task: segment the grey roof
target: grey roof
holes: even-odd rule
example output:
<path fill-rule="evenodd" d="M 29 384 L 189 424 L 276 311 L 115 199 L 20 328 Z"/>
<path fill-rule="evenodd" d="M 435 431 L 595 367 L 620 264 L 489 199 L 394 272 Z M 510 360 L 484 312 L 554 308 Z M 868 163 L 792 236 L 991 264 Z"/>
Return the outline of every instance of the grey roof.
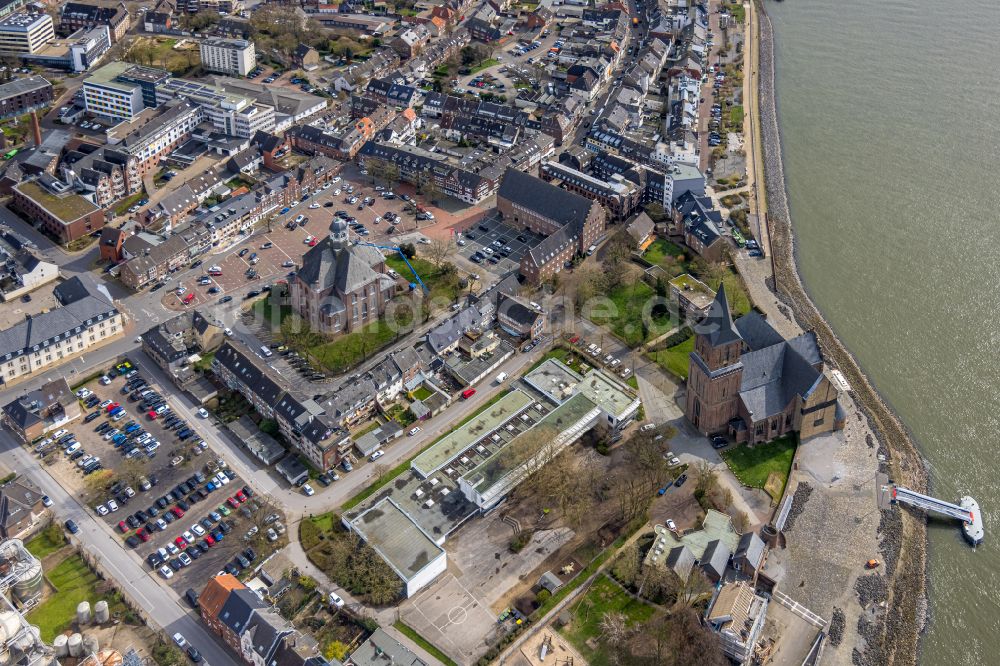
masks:
<path fill-rule="evenodd" d="M 428 343 L 434 352 L 438 353 L 457 342 L 460 337 L 466 332 L 484 325 L 484 317 L 478 306 L 470 306 L 463 309 L 453 317 L 428 332 L 427 337 Z"/>
<path fill-rule="evenodd" d="M 545 218 L 562 225 L 576 223 L 586 218 L 594 202 L 582 196 L 563 189 L 514 168 L 508 168 L 504 175 L 497 194 L 497 198 L 503 198 L 522 206 Z"/>
<path fill-rule="evenodd" d="M 217 619 L 223 623 L 237 635 L 241 635 L 256 610 L 267 608 L 266 604 L 249 588 L 244 588 L 231 591 L 219 612 Z"/>
<path fill-rule="evenodd" d="M 700 560 L 700 566 L 708 573 L 717 578 L 722 578 L 728 563 L 730 553 L 725 545 L 719 539 L 709 542 Z"/>
<path fill-rule="evenodd" d="M 245 630 L 251 642 L 251 649 L 267 664 L 278 648 L 279 643 L 283 637 L 292 634 L 294 630 L 289 623 L 272 608 L 257 610 L 250 619 Z"/>
<path fill-rule="evenodd" d="M 734 322 L 737 330 L 751 351 L 760 349 L 784 342 L 784 338 L 772 328 L 763 316 L 755 311 L 751 311 Z"/>
<path fill-rule="evenodd" d="M 711 346 L 717 346 L 734 342 L 741 340 L 740 334 L 733 322 L 723 282 L 720 287 L 706 317 L 694 326 L 695 333 L 708 336 Z"/>
<path fill-rule="evenodd" d="M 681 579 L 686 580 L 690 572 L 694 565 L 696 559 L 692 551 L 685 545 L 679 545 L 670 550 L 667 556 L 666 563 L 667 567 L 674 571 Z"/>
<path fill-rule="evenodd" d="M 743 535 L 741 538 L 733 559 L 744 559 L 755 569 L 759 567 L 762 561 L 765 549 L 765 544 L 761 538 L 754 532 L 750 532 Z"/>
<path fill-rule="evenodd" d="M 32 76 L 22 79 L 16 79 L 0 85 L 0 99 L 5 99 L 36 90 L 43 89 L 52 85 L 49 81 L 40 76 Z"/>
<path fill-rule="evenodd" d="M 427 666 L 427 664 L 407 648 L 380 628 L 375 631 L 372 635 L 351 654 L 350 663 L 356 666 Z"/>
<path fill-rule="evenodd" d="M 536 322 L 540 315 L 537 311 L 512 298 L 501 298 L 498 313 L 502 314 L 512 319 L 523 326 L 530 327 Z"/>
<path fill-rule="evenodd" d="M 248 355 L 243 354 L 227 341 L 216 353 L 214 360 L 227 369 L 267 404 L 276 405 L 284 390 L 275 380 Z"/>
<path fill-rule="evenodd" d="M 743 369 L 740 391 L 740 397 L 754 421 L 782 413 L 788 404 L 793 401 L 796 395 L 806 397 L 822 375 L 806 358 L 788 343 L 782 343 L 743 354 L 741 358 Z"/>
<path fill-rule="evenodd" d="M 11 358 L 32 349 L 37 345 L 40 349 L 46 347 L 67 334 L 81 332 L 88 322 L 116 315 L 118 311 L 109 295 L 103 287 L 85 284 L 80 277 L 74 277 L 59 285 L 54 290 L 54 295 L 61 306 L 26 319 L 5 330 L 0 331 L 0 358 L 9 355 Z"/>
<path fill-rule="evenodd" d="M 384 261 L 384 257 L 377 249 L 367 246 L 355 245 L 340 250 L 333 247 L 332 240 L 328 237 L 312 248 L 303 257 L 303 265 L 297 274 L 296 279 L 312 288 L 320 291 L 333 287 L 341 294 L 349 294 L 379 279 L 379 273 L 371 267 Z"/>
<path fill-rule="evenodd" d="M 405 348 L 392 352 L 390 357 L 396 365 L 400 372 L 405 374 L 412 369 L 423 369 L 423 363 L 418 353 L 411 347 L 405 347 Z"/>

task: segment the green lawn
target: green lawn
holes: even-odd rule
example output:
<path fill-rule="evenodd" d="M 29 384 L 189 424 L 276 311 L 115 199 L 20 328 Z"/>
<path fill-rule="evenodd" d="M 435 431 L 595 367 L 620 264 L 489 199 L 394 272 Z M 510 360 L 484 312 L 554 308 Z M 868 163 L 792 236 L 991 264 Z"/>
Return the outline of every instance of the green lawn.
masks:
<path fill-rule="evenodd" d="M 413 390 L 413 395 L 414 399 L 422 401 L 425 400 L 433 395 L 433 392 L 429 389 L 422 385 Z"/>
<path fill-rule="evenodd" d="M 695 338 L 694 335 L 685 341 L 667 349 L 651 352 L 648 354 L 655 362 L 675 376 L 683 380 L 687 380 L 689 365 L 689 354 L 693 351 Z"/>
<path fill-rule="evenodd" d="M 433 298 L 443 298 L 449 301 L 455 301 L 461 292 L 458 286 L 457 272 L 448 273 L 433 265 L 430 261 L 416 257 L 408 260 L 430 292 L 429 296 Z M 397 252 L 386 257 L 386 265 L 394 270 L 405 279 L 414 281 L 413 273 Z"/>
<path fill-rule="evenodd" d="M 650 317 L 647 329 L 643 329 L 643 311 L 655 296 L 655 290 L 643 282 L 638 281 L 617 287 L 605 295 L 615 304 L 613 312 L 606 308 L 598 308 L 590 317 L 595 323 L 608 326 L 614 334 L 631 347 L 636 347 L 647 340 L 667 332 L 675 325 L 668 312 L 658 317 Z"/>
<path fill-rule="evenodd" d="M 657 238 L 647 249 L 643 255 L 644 259 L 663 268 L 672 278 L 688 271 L 690 258 L 686 250 L 675 244 L 663 238 Z"/>
<path fill-rule="evenodd" d="M 557 359 L 579 374 L 585 374 L 585 370 L 589 370 L 590 366 L 583 363 L 584 360 L 582 352 L 576 351 L 563 347 L 556 347 L 544 355 L 541 359 L 532 366 L 531 370 L 535 369 L 549 359 Z"/>
<path fill-rule="evenodd" d="M 745 10 L 742 3 L 733 3 L 725 6 L 736 22 L 742 25 L 745 21 Z"/>
<path fill-rule="evenodd" d="M 400 322 L 400 327 L 390 327 L 386 322 L 376 321 L 359 331 L 338 337 L 332 341 L 308 348 L 308 354 L 329 371 L 333 373 L 339 373 L 347 370 L 371 356 L 397 339 L 399 332 L 405 332 L 408 328 L 409 322 Z M 398 332 L 393 328 L 400 328 Z"/>
<path fill-rule="evenodd" d="M 484 70 L 495 65 L 500 64 L 498 60 L 494 58 L 489 58 L 491 59 L 484 60 L 479 63 L 471 68 L 471 73 L 474 74 Z"/>
<path fill-rule="evenodd" d="M 599 642 L 601 620 L 607 613 L 623 613 L 630 625 L 641 625 L 650 619 L 654 611 L 652 606 L 633 599 L 624 590 L 602 573 L 579 602 L 573 606 L 571 623 L 559 630 L 583 655 L 591 666 L 604 666 L 617 663 L 611 650 Z"/>
<path fill-rule="evenodd" d="M 726 292 L 730 305 L 733 318 L 735 319 L 747 313 L 751 310 L 751 302 L 748 294 L 739 275 L 731 269 L 727 269 L 724 273 L 722 279 L 706 277 L 702 280 L 712 289 L 717 292 L 721 284 L 725 284 Z"/>
<path fill-rule="evenodd" d="M 27 542 L 25 545 L 30 553 L 40 560 L 62 548 L 66 543 L 61 528 L 56 530 L 52 530 L 48 529 L 44 530 Z"/>
<path fill-rule="evenodd" d="M 275 288 L 267 297 L 257 300 L 252 307 L 255 319 L 259 321 L 265 321 L 271 326 L 273 331 L 277 331 L 285 317 L 289 315 L 292 311 L 285 294 L 283 288 Z"/>
<path fill-rule="evenodd" d="M 724 459 L 739 481 L 749 487 L 764 488 L 769 476 L 773 472 L 777 473 L 781 479 L 780 487 L 776 487 L 772 495 L 776 501 L 780 499 L 792 465 L 796 444 L 793 436 L 785 436 L 768 443 L 757 445 L 753 447 L 739 446 L 722 453 Z"/>
<path fill-rule="evenodd" d="M 457 663 L 452 660 L 439 649 L 423 637 L 413 629 L 401 621 L 397 620 L 392 626 L 413 641 L 432 656 L 446 666 L 457 666 Z"/>
<path fill-rule="evenodd" d="M 82 601 L 89 601 L 93 603 L 99 600 L 95 588 L 100 579 L 89 569 L 84 561 L 77 555 L 71 555 L 50 571 L 46 572 L 48 578 L 58 591 L 51 594 L 49 598 L 30 612 L 27 617 L 28 622 L 40 628 L 42 640 L 50 644 L 54 637 L 71 626 L 75 618 L 76 607 Z"/>
<path fill-rule="evenodd" d="M 208 352 L 200 355 L 200 359 L 193 364 L 195 368 L 199 369 L 204 372 L 208 372 L 215 357 L 215 352 Z"/>
<path fill-rule="evenodd" d="M 743 107 L 740 105 L 735 105 L 730 108 L 730 125 L 737 131 L 743 126 L 744 111 Z"/>
<path fill-rule="evenodd" d="M 335 514 L 331 512 L 312 517 L 310 519 L 317 527 L 317 528 L 323 532 L 330 532 L 334 527 L 334 522 Z"/>

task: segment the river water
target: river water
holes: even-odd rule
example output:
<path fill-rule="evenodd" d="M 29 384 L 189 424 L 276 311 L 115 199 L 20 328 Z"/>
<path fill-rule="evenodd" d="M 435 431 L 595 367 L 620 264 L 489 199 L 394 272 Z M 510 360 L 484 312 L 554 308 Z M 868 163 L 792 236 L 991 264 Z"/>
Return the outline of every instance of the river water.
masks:
<path fill-rule="evenodd" d="M 929 462 L 932 488 L 939 497 L 955 500 L 965 491 L 975 496 L 983 509 L 988 539 L 977 551 L 966 546 L 956 525 L 937 521 L 930 525 L 931 624 L 923 643 L 923 664 L 1000 664 L 1000 395 L 1000 49 L 995 32 L 1000 23 L 1000 2 L 985 0 L 952 3 L 927 0 L 852 0 L 848 2 L 788 0 L 765 5 L 774 25 L 777 99 L 787 185 L 802 277 L 814 301 L 913 434 Z"/>

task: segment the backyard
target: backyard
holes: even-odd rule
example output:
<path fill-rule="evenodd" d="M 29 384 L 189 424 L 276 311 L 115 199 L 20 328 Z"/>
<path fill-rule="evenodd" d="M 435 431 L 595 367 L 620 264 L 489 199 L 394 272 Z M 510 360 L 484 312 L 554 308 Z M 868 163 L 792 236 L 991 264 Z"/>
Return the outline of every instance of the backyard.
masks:
<path fill-rule="evenodd" d="M 657 238 L 647 249 L 643 255 L 645 260 L 664 269 L 671 278 L 689 271 L 690 262 L 687 252 L 679 246 L 663 238 Z"/>
<path fill-rule="evenodd" d="M 654 612 L 654 607 L 644 602 L 633 599 L 626 591 L 605 575 L 600 574 L 582 599 L 571 609 L 571 622 L 559 630 L 587 660 L 591 666 L 604 666 L 618 663 L 614 649 L 600 640 L 602 633 L 601 622 L 604 617 L 613 613 L 618 613 L 624 616 L 627 625 L 631 627 L 642 624 L 650 619 Z"/>
<path fill-rule="evenodd" d="M 443 299 L 449 302 L 454 302 L 460 294 L 461 290 L 458 285 L 458 275 L 453 265 L 447 263 L 436 267 L 431 261 L 415 257 L 408 261 L 428 289 L 430 298 Z M 397 254 L 386 256 L 386 265 L 407 280 L 413 280 L 413 273 L 402 258 Z"/>
<path fill-rule="evenodd" d="M 763 444 L 753 446 L 738 446 L 722 453 L 722 456 L 739 481 L 745 486 L 765 489 L 775 501 L 780 500 L 791 468 L 795 450 L 797 445 L 793 436 L 785 436 Z"/>

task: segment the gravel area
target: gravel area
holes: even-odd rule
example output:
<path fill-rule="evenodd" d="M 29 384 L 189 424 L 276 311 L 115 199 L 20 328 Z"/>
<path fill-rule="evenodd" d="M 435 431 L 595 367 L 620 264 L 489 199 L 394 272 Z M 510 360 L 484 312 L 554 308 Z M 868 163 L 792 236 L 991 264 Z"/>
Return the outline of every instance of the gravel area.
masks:
<path fill-rule="evenodd" d="M 844 612 L 840 607 L 835 607 L 828 628 L 828 636 L 830 644 L 835 647 L 839 646 L 842 640 L 846 621 Z"/>
<path fill-rule="evenodd" d="M 811 485 L 807 482 L 803 481 L 797 487 L 793 495 L 792 505 L 787 518 L 784 532 L 789 533 L 793 529 L 796 518 L 802 513 L 810 496 L 812 495 L 813 489 Z"/>
<path fill-rule="evenodd" d="M 860 605 L 864 608 L 877 604 L 885 600 L 887 596 L 887 586 L 885 577 L 878 573 L 872 573 L 863 576 L 859 576 L 855 584 L 855 591 L 857 592 Z"/>

